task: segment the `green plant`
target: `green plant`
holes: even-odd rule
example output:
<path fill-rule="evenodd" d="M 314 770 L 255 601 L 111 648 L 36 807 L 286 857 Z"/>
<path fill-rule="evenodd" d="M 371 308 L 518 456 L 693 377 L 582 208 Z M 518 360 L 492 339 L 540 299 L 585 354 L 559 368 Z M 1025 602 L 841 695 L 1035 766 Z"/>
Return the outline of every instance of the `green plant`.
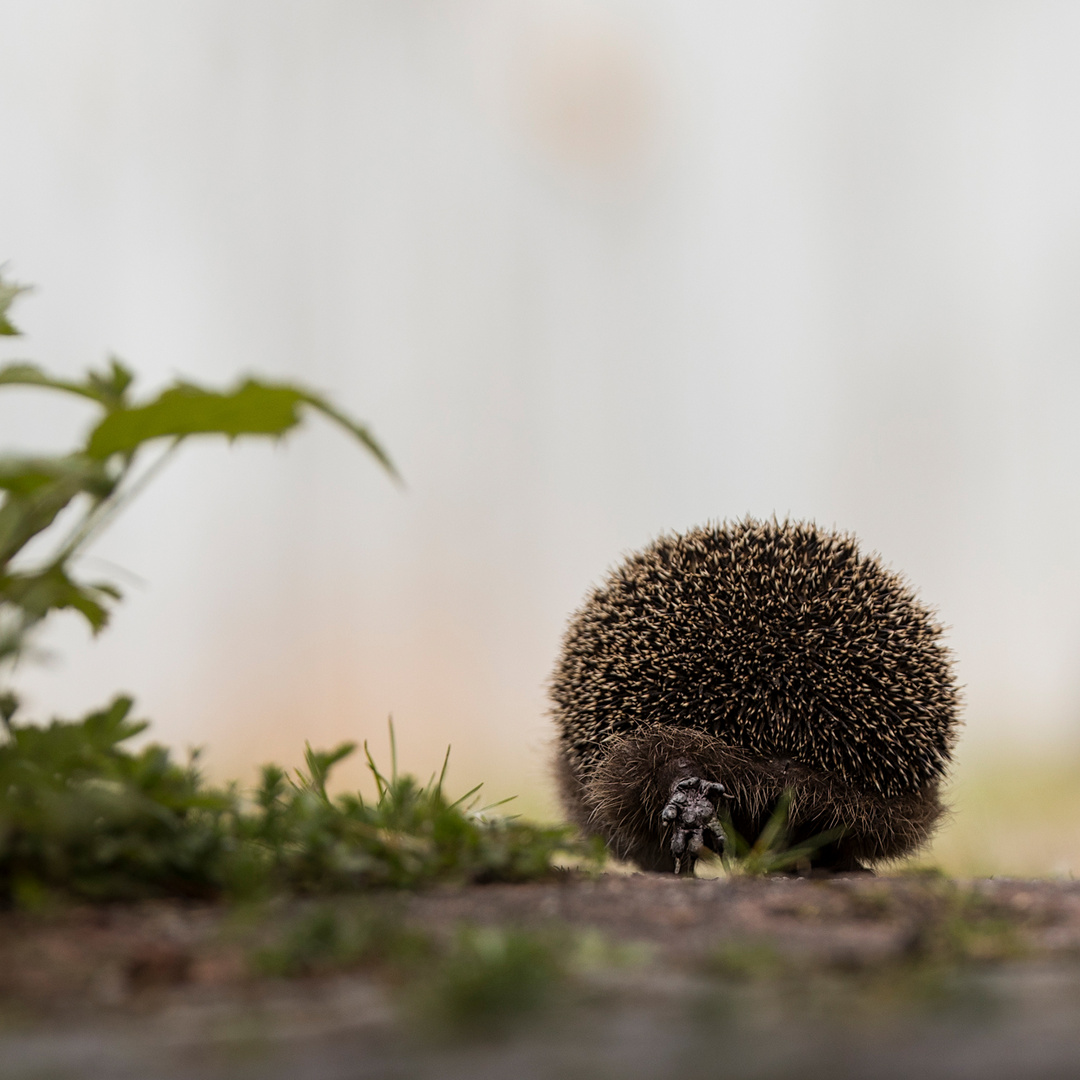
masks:
<path fill-rule="evenodd" d="M 247 951 L 253 974 L 274 977 L 318 977 L 361 968 L 376 976 L 392 991 L 410 1020 L 410 1032 L 437 1037 L 488 1037 L 501 1034 L 552 1011 L 554 1005 L 582 1000 L 583 974 L 627 963 L 624 953 L 597 934 L 580 934 L 558 924 L 535 927 L 460 924 L 450 934 L 420 928 L 406 918 L 403 909 L 380 898 L 336 898 L 281 911 L 261 911 L 258 923 L 238 928 L 241 938 L 254 932 L 257 945 Z"/>
<path fill-rule="evenodd" d="M 331 798 L 326 787 L 333 766 L 355 749 L 348 743 L 328 753 L 307 749 L 307 768 L 290 775 L 277 765 L 265 765 L 259 789 L 247 800 L 234 788 L 207 787 L 192 760 L 185 767 L 173 762 L 167 749 L 153 743 L 134 753 L 122 745 L 148 726 L 129 719 L 131 699 L 119 698 L 108 708 L 75 722 L 54 720 L 49 726 L 24 725 L 8 714 L 9 738 L 0 745 L 0 905 L 38 906 L 51 899 L 124 900 L 161 896 L 256 898 L 281 894 L 326 895 L 376 887 L 416 887 L 439 881 L 475 882 L 528 880 L 552 874 L 557 853 L 574 847 L 564 829 L 539 826 L 511 818 L 488 817 L 443 794 L 444 772 L 424 785 L 394 769 L 387 778 L 367 755 L 378 789 L 374 801 L 354 792 Z"/>
<path fill-rule="evenodd" d="M 10 454 L 0 457 L 0 676 L 25 650 L 30 634 L 53 612 L 67 608 L 79 612 L 97 634 L 108 622 L 110 604 L 121 596 L 114 584 L 76 580 L 71 569 L 79 554 L 156 474 L 186 438 L 206 435 L 280 437 L 300 423 L 304 409 L 319 412 L 353 436 L 391 476 L 397 476 L 389 457 L 366 427 L 349 418 L 323 397 L 303 387 L 248 378 L 224 393 L 179 380 L 145 401 L 137 401 L 132 394 L 134 374 L 114 357 L 104 371 L 91 371 L 81 380 L 57 379 L 30 362 L 15 362 L 0 368 L 0 387 L 34 387 L 53 393 L 74 395 L 93 404 L 99 413 L 83 441 L 68 454 L 50 457 Z M 0 335 L 19 334 L 7 315 L 11 304 L 25 288 L 0 278 Z M 52 528 L 68 508 L 63 520 L 65 530 L 45 556 L 32 559 L 26 555 L 27 546 Z M 147 465 L 148 447 L 164 442 L 164 449 Z"/>
<path fill-rule="evenodd" d="M 251 953 L 251 967 L 258 974 L 282 977 L 325 975 L 365 965 L 379 965 L 390 970 L 392 974 L 408 973 L 432 955 L 435 946 L 429 936 L 405 924 L 399 913 L 371 902 L 339 901 L 333 902 L 320 901 L 286 921 L 284 927 L 277 927 L 269 942 L 265 942 Z"/>
<path fill-rule="evenodd" d="M 152 744 L 133 754 L 120 746 L 148 726 L 128 719 L 131 699 L 117 698 L 111 706 L 76 723 L 54 721 L 47 727 L 17 724 L 7 713 L 8 740 L 0 746 L 0 902 L 32 907 L 58 892 L 87 900 L 126 899 L 155 894 L 205 895 L 214 888 L 217 864 L 227 851 L 227 819 L 235 801 L 229 793 L 203 788 L 193 762 L 185 769 L 171 761 L 168 750 Z"/>
<path fill-rule="evenodd" d="M 18 723 L 16 695 L 0 688 L 0 717 L 7 736 L 0 744 L 0 903 L 34 907 L 55 898 L 110 900 L 155 896 L 258 897 L 278 893 L 323 894 L 373 886 L 404 887 L 435 881 L 519 881 L 552 873 L 554 854 L 569 847 L 565 830 L 540 827 L 503 817 L 489 819 L 467 802 L 477 789 L 454 801 L 443 793 L 446 766 L 425 785 L 398 773 L 391 729 L 392 768 L 386 777 L 366 753 L 378 794 L 372 802 L 355 793 L 332 798 L 326 787 L 332 768 L 356 749 L 350 742 L 327 752 L 306 748 L 306 768 L 291 775 L 278 765 L 266 765 L 254 798 L 244 799 L 236 788 L 206 787 L 192 758 L 185 767 L 174 762 L 167 749 L 153 743 L 134 753 L 123 745 L 148 725 L 128 719 L 133 703 L 126 696 L 76 722 L 55 720 L 47 727 Z M 319 411 L 354 436 L 392 477 L 395 467 L 370 433 L 318 395 L 298 386 L 248 379 L 225 393 L 178 381 L 145 402 L 132 399 L 133 374 L 114 358 L 106 371 L 89 373 L 81 382 L 55 378 L 24 361 L 0 368 L 0 386 L 33 387 L 84 398 L 99 410 L 83 443 L 61 457 L 1 456 L 0 473 L 0 674 L 15 664 L 37 626 L 57 609 L 76 609 L 97 633 L 104 627 L 118 592 L 110 583 L 85 583 L 72 576 L 72 564 L 83 549 L 149 481 L 185 438 L 200 435 L 279 437 L 300 423 L 302 409 Z M 7 313 L 23 288 L 0 278 L 0 334 L 18 334 Z M 27 545 L 41 546 L 62 523 L 67 528 L 44 557 L 30 559 Z M 166 443 L 150 465 L 143 465 L 149 443 Z"/>
<path fill-rule="evenodd" d="M 383 775 L 364 744 L 368 767 L 376 784 L 377 799 L 366 802 L 358 792 L 330 798 L 325 787 L 332 766 L 356 750 L 349 742 L 329 752 L 306 751 L 307 771 L 298 771 L 292 779 L 278 766 L 266 766 L 255 799 L 258 812 L 242 820 L 244 834 L 264 855 L 263 873 L 272 887 L 310 893 L 329 892 L 369 885 L 407 887 L 438 879 L 477 882 L 529 880 L 552 874 L 555 855 L 574 846 L 566 829 L 539 826 L 510 817 L 489 817 L 467 801 L 477 793 L 477 788 L 452 801 L 443 793 L 449 750 L 440 774 L 421 785 L 413 776 L 398 774 L 394 750 L 390 775 Z"/>
<path fill-rule="evenodd" d="M 910 957 L 924 964 L 952 965 L 974 962 L 997 961 L 1022 957 L 1030 951 L 1015 918 L 982 895 L 976 889 L 959 887 L 950 880 L 929 880 L 926 886 L 926 912 L 915 929 L 908 950 Z"/>
<path fill-rule="evenodd" d="M 789 811 L 792 795 L 791 790 L 784 790 L 772 813 L 756 839 L 750 844 L 734 827 L 728 815 L 721 821 L 728 840 L 722 860 L 726 873 L 758 876 L 808 866 L 813 852 L 840 838 L 845 831 L 842 827 L 827 830 L 808 839 L 789 846 Z"/>
<path fill-rule="evenodd" d="M 570 984 L 574 944 L 571 935 L 514 928 L 462 926 L 431 968 L 409 988 L 414 1011 L 432 1031 L 458 1035 L 490 1035 L 500 1033 L 540 1014 L 555 1004 L 558 993 Z"/>

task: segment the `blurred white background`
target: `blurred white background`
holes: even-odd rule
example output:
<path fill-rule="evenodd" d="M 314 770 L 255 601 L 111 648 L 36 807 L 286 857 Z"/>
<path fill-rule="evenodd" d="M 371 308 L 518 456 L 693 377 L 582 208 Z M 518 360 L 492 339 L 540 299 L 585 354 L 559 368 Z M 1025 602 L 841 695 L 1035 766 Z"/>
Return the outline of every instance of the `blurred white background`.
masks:
<path fill-rule="evenodd" d="M 744 514 L 805 517 L 853 531 L 910 578 L 948 626 L 967 700 L 966 744 L 1075 745 L 1080 728 L 1080 5 L 1038 0 L 790 0 L 749 4 L 707 0 L 0 0 L 0 255 L 12 276 L 39 286 L 13 313 L 28 336 L 3 343 L 0 360 L 27 357 L 72 374 L 116 352 L 143 374 L 145 389 L 179 373 L 224 386 L 248 370 L 306 380 L 373 425 L 408 482 L 401 492 L 337 431 L 314 421 L 281 446 L 193 444 L 85 559 L 86 576 L 117 574 L 128 595 L 108 633 L 93 643 L 74 618 L 49 627 L 52 665 L 22 667 L 18 683 L 34 715 L 77 715 L 126 688 L 170 744 L 208 744 L 211 773 L 248 776 L 258 760 L 297 761 L 303 744 L 369 738 L 380 753 L 392 712 L 405 766 L 427 773 L 451 742 L 455 788 L 483 779 L 492 798 L 524 791 L 527 808 L 545 805 L 546 683 L 566 616 L 614 560 L 663 530 Z M 65 446 L 89 414 L 24 390 L 0 394 L 0 449 Z"/>

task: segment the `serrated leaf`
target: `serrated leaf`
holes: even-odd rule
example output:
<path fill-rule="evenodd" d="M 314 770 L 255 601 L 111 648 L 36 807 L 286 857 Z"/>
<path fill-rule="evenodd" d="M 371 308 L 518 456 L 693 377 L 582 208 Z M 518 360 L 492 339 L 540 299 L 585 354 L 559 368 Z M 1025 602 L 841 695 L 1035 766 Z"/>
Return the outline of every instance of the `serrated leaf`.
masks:
<path fill-rule="evenodd" d="M 118 695 L 106 708 L 87 714 L 82 723 L 83 729 L 92 744 L 101 749 L 110 749 L 140 733 L 149 726 L 148 721 L 128 721 L 127 718 L 134 705 L 133 699 L 126 695 Z"/>
<path fill-rule="evenodd" d="M 69 393 L 94 401 L 110 410 L 124 407 L 126 391 L 133 379 L 133 374 L 113 357 L 107 372 L 101 374 L 91 371 L 83 382 L 55 378 L 49 375 L 37 365 L 27 362 L 16 362 L 0 368 L 0 385 L 33 386 Z"/>
<path fill-rule="evenodd" d="M 126 407 L 126 394 L 134 380 L 134 373 L 123 364 L 114 356 L 110 356 L 108 370 L 102 374 L 92 370 L 88 372 L 86 384 L 89 388 L 97 392 L 100 401 L 104 404 L 112 403 L 112 407 Z"/>
<path fill-rule="evenodd" d="M 0 506 L 0 567 L 5 565 L 35 536 L 47 529 L 66 506 L 81 491 L 76 487 L 68 489 L 59 486 L 25 497 L 19 497 L 9 494 Z"/>
<path fill-rule="evenodd" d="M 393 476 L 396 472 L 387 455 L 366 428 L 342 414 L 319 396 L 289 384 L 272 384 L 249 379 L 230 392 L 209 391 L 190 384 L 183 384 L 169 388 L 145 405 L 114 412 L 104 418 L 91 433 L 86 450 L 91 457 L 103 459 L 117 453 L 131 453 L 148 441 L 168 437 L 179 438 L 199 434 L 215 434 L 233 438 L 245 435 L 281 436 L 300 423 L 300 407 L 306 405 L 318 410 L 354 435 Z"/>
<path fill-rule="evenodd" d="M 15 284 L 0 277 L 0 336 L 17 336 L 21 333 L 11 322 L 8 317 L 8 311 L 15 299 L 22 293 L 29 291 L 29 287 Z"/>
<path fill-rule="evenodd" d="M 171 387 L 149 403 L 104 418 L 92 432 L 87 444 L 87 454 L 101 460 L 116 453 L 130 453 L 148 441 L 166 437 L 183 437 L 196 434 L 217 434 L 232 438 L 242 435 L 281 435 L 299 423 L 297 392 L 290 388 L 276 387 L 249 381 L 231 393 L 218 393 L 187 384 Z"/>
<path fill-rule="evenodd" d="M 15 574 L 0 576 L 0 602 L 14 605 L 22 610 L 29 621 L 36 622 L 53 610 L 72 609 L 82 614 L 96 635 L 107 623 L 110 615 L 104 603 L 109 599 L 119 599 L 120 593 L 114 586 L 105 583 L 81 584 L 73 581 L 61 567 L 52 567 L 44 571 L 27 574 Z"/>
<path fill-rule="evenodd" d="M 8 457 L 0 463 L 0 488 L 8 491 L 0 505 L 0 568 L 20 551 L 28 541 L 49 527 L 64 508 L 80 494 L 87 494 L 96 499 L 102 499 L 111 492 L 114 482 L 109 476 L 102 462 L 80 455 L 72 455 L 66 458 L 42 459 Z"/>
<path fill-rule="evenodd" d="M 104 497 L 111 493 L 114 483 L 103 463 L 99 460 L 76 454 L 50 458 L 34 457 L 0 456 L 0 489 L 23 497 L 28 496 L 58 481 L 64 481 L 98 497 Z"/>

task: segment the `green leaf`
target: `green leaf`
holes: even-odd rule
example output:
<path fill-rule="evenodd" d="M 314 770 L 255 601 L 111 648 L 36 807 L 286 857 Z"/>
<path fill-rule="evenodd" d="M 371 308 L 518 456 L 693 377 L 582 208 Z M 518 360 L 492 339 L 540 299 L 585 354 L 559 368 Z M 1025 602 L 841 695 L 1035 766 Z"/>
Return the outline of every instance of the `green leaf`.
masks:
<path fill-rule="evenodd" d="M 97 392 L 102 403 L 113 402 L 117 408 L 126 405 L 126 393 L 134 380 L 134 373 L 120 362 L 117 357 L 111 355 L 107 372 L 100 374 L 92 370 L 88 372 L 86 385 Z"/>
<path fill-rule="evenodd" d="M 60 482 L 102 498 L 108 496 L 113 489 L 114 481 L 101 461 L 80 454 L 51 458 L 23 457 L 8 455 L 0 455 L 0 489 L 21 497 L 29 496 L 52 484 Z"/>
<path fill-rule="evenodd" d="M 4 566 L 35 536 L 49 527 L 64 508 L 77 496 L 85 493 L 97 500 L 107 497 L 115 485 L 102 462 L 80 455 L 72 455 L 64 458 L 27 458 L 9 457 L 0 459 L 0 489 L 8 492 L 0 508 L 0 567 Z"/>
<path fill-rule="evenodd" d="M 298 390 L 302 402 L 315 409 L 344 428 L 358 440 L 377 460 L 388 474 L 396 480 L 400 480 L 400 476 L 388 455 L 367 428 L 341 412 L 322 396 Z"/>
<path fill-rule="evenodd" d="M 293 783 L 297 790 L 312 792 L 323 799 L 327 799 L 326 784 L 332 768 L 339 762 L 353 753 L 356 748 L 355 742 L 346 742 L 338 745 L 333 751 L 314 751 L 309 743 L 305 743 L 305 760 L 308 767 L 308 774 L 297 769 L 297 780 Z"/>
<path fill-rule="evenodd" d="M 147 404 L 105 417 L 91 433 L 87 446 L 88 455 L 97 458 L 105 458 L 115 453 L 130 453 L 146 442 L 163 437 L 183 437 L 195 434 L 218 434 L 233 438 L 242 435 L 281 435 L 299 423 L 297 408 L 300 396 L 295 390 L 248 381 L 231 393 L 217 393 L 187 384 L 171 387 Z"/>
<path fill-rule="evenodd" d="M 133 379 L 133 374 L 113 356 L 108 370 L 103 373 L 89 372 L 85 381 L 81 382 L 54 378 L 33 363 L 17 362 L 0 368 L 0 385 L 34 386 L 69 393 L 92 400 L 110 410 L 122 408 L 126 405 L 126 392 Z"/>
<path fill-rule="evenodd" d="M 55 566 L 39 572 L 27 574 L 15 574 L 0 576 L 0 602 L 14 605 L 22 609 L 29 623 L 39 621 L 52 610 L 74 609 L 84 616 L 95 634 L 108 623 L 109 614 L 105 604 L 111 599 L 120 599 L 120 592 L 108 583 L 80 584 L 72 580 L 62 567 Z"/>
<path fill-rule="evenodd" d="M 0 336 L 16 336 L 21 333 L 10 321 L 7 314 L 10 307 L 16 298 L 22 293 L 29 291 L 29 287 L 19 285 L 5 280 L 0 275 Z"/>
<path fill-rule="evenodd" d="M 92 745 L 102 750 L 112 750 L 120 743 L 138 735 L 150 725 L 148 721 L 128 721 L 127 718 L 134 705 L 133 699 L 126 695 L 118 695 L 106 708 L 88 714 L 82 722 L 83 731 Z"/>
<path fill-rule="evenodd" d="M 319 396 L 289 384 L 271 384 L 249 378 L 232 391 L 221 393 L 186 384 L 170 387 L 146 405 L 114 412 L 105 417 L 91 433 L 86 450 L 91 457 L 103 459 L 117 453 L 131 453 L 147 441 L 167 437 L 180 438 L 197 434 L 217 434 L 232 438 L 244 435 L 281 436 L 300 423 L 299 406 L 307 405 L 321 412 L 355 436 L 392 476 L 397 474 L 387 455 L 367 429 L 341 413 Z"/>

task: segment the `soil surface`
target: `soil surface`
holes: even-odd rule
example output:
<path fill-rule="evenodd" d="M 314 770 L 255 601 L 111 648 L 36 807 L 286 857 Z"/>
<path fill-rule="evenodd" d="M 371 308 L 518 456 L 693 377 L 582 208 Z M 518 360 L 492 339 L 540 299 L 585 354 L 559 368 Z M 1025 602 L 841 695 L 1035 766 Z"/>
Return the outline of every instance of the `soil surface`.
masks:
<path fill-rule="evenodd" d="M 545 1006 L 506 1024 L 472 1014 L 468 1031 L 431 1027 L 410 1004 L 408 982 L 386 965 L 348 958 L 295 979 L 259 974 L 253 956 L 315 910 L 310 902 L 245 911 L 169 903 L 0 916 L 0 1078 L 245 1078 L 464 1077 L 773 1078 L 1074 1078 L 1080 1075 L 1080 882 L 993 879 L 967 882 L 863 875 L 807 878 L 688 880 L 656 875 L 606 875 L 513 886 L 489 885 L 363 900 L 432 940 L 451 942 L 462 926 L 516 928 L 573 942 L 570 970 L 551 983 Z"/>

